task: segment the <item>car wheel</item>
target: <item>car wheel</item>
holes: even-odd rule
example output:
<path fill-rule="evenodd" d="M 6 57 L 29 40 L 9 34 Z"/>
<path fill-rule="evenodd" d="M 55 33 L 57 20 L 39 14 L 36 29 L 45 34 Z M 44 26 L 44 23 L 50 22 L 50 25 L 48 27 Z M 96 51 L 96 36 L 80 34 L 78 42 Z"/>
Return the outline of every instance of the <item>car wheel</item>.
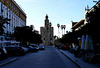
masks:
<path fill-rule="evenodd" d="M 18 51 L 17 53 L 16 51 L 15 55 L 19 55 Z"/>

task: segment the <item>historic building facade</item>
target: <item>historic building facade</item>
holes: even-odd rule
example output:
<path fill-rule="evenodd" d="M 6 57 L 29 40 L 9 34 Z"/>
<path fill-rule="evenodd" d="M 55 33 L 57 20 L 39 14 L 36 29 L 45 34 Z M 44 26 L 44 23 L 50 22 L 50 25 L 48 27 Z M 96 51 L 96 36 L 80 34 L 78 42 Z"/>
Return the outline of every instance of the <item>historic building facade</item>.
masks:
<path fill-rule="evenodd" d="M 4 29 L 4 33 L 3 36 L 0 36 L 0 43 L 7 43 L 4 41 L 11 41 L 11 38 L 10 40 L 6 38 L 8 38 L 7 34 L 8 35 L 10 35 L 14 33 L 14 28 L 17 27 L 21 27 L 26 26 L 26 18 L 27 18 L 26 14 L 15 1 L 16 0 L 0 0 L 0 17 L 2 17 L 4 19 L 9 19 L 11 20 L 7 22 L 10 24 L 4 24 L 5 27 L 2 29 Z M 0 21 L 2 20 L 1 18 Z M 1 23 L 2 23 L 4 22 L 0 22 Z"/>
<path fill-rule="evenodd" d="M 86 39 L 85 40 L 85 47 L 87 47 L 86 44 L 88 44 L 88 49 L 91 48 L 89 49 L 93 49 L 93 46 L 95 49 L 96 45 L 99 45 L 100 47 L 100 31 L 99 33 L 100 29 L 99 25 L 100 19 L 100 1 L 98 1 L 90 10 L 88 6 L 85 8 L 85 16 L 84 14 L 85 17 L 81 20 L 78 22 L 74 24 L 74 22 L 72 22 L 72 29 L 71 27 L 72 31 L 72 34 L 76 36 L 75 39 L 77 40 L 79 38 L 81 39 L 79 39 L 81 42 L 79 44 L 81 47 L 83 44 L 82 40 Z M 87 40 L 88 39 L 90 40 Z"/>
<path fill-rule="evenodd" d="M 42 38 L 43 44 L 46 45 L 53 45 L 54 43 L 54 30 L 51 23 L 50 21 L 49 23 L 48 16 L 49 15 L 46 15 L 45 19 L 46 17 L 44 27 L 40 27 L 40 31 Z"/>
<path fill-rule="evenodd" d="M 0 15 L 4 17 L 4 18 L 11 19 L 9 23 L 11 24 L 5 24 L 6 29 L 5 27 L 4 30 L 4 32 L 7 33 L 7 32 L 12 34 L 14 32 L 14 28 L 18 26 L 26 26 L 26 14 L 25 13 L 20 7 L 14 0 L 0 0 Z"/>

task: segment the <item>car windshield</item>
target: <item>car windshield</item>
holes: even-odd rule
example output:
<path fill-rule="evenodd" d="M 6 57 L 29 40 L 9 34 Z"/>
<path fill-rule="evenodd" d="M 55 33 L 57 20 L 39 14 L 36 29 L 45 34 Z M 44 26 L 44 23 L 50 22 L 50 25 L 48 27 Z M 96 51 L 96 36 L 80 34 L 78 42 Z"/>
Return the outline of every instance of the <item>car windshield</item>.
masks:
<path fill-rule="evenodd" d="M 39 45 L 39 47 L 44 47 L 44 45 Z"/>
<path fill-rule="evenodd" d="M 38 45 L 34 44 L 29 45 L 33 47 L 38 47 Z"/>

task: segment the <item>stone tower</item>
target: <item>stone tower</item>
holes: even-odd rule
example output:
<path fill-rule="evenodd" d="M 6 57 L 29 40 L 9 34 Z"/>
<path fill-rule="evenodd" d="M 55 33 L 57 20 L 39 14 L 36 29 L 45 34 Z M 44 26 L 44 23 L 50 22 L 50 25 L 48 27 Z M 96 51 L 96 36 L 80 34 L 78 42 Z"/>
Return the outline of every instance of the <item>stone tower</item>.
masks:
<path fill-rule="evenodd" d="M 43 44 L 46 45 L 53 45 L 54 43 L 54 30 L 52 26 L 52 24 L 53 23 L 49 22 L 48 15 L 45 16 L 44 27 L 40 27 L 40 31 L 42 38 Z"/>
<path fill-rule="evenodd" d="M 90 10 L 88 4 L 86 8 L 85 6 L 85 12 L 84 16 L 85 14 L 84 18 L 85 20 L 85 24 L 88 22 L 86 21 L 87 19 L 86 15 L 88 12 Z"/>

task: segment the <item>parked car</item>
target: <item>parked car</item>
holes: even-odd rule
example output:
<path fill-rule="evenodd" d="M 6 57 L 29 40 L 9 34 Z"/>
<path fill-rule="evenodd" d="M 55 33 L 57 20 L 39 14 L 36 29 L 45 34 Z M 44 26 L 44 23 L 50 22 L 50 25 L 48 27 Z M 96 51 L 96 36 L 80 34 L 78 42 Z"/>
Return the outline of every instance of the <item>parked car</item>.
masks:
<path fill-rule="evenodd" d="M 28 48 L 24 47 L 21 48 L 25 50 L 24 51 L 26 54 L 28 52 Z"/>
<path fill-rule="evenodd" d="M 32 46 L 34 51 L 38 51 L 39 49 L 38 45 L 34 44 L 30 44 L 30 46 Z"/>
<path fill-rule="evenodd" d="M 54 47 L 58 47 L 56 48 L 61 49 L 61 45 L 57 45 Z"/>
<path fill-rule="evenodd" d="M 7 52 L 5 48 L 0 48 L 0 60 L 8 58 L 7 57 Z"/>
<path fill-rule="evenodd" d="M 7 46 L 9 47 L 5 47 L 7 51 L 7 54 L 10 55 L 24 55 L 25 53 L 24 49 L 22 47 L 18 46 Z"/>
<path fill-rule="evenodd" d="M 40 50 L 44 50 L 45 48 L 46 47 L 42 44 L 40 44 L 39 47 Z"/>
<path fill-rule="evenodd" d="M 65 50 L 67 50 L 67 46 L 66 45 L 62 45 L 61 48 Z"/>
<path fill-rule="evenodd" d="M 26 46 L 27 49 L 28 47 L 28 52 L 33 52 L 34 50 L 35 49 L 31 46 Z"/>

